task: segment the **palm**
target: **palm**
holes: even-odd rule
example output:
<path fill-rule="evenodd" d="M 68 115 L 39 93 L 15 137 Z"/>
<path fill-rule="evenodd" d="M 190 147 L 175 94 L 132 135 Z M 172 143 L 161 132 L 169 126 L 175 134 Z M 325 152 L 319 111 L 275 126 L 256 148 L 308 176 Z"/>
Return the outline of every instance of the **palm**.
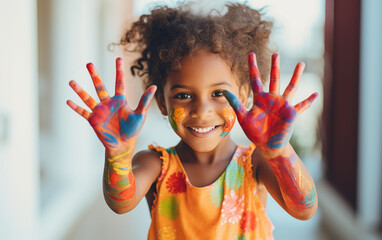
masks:
<path fill-rule="evenodd" d="M 286 100 L 279 96 L 272 95 L 268 93 L 262 93 L 255 96 L 255 103 L 251 110 L 247 112 L 242 123 L 243 129 L 250 140 L 260 146 L 267 145 L 271 148 L 278 148 L 285 144 L 290 139 L 292 127 L 296 116 L 296 110 L 288 104 Z"/>
<path fill-rule="evenodd" d="M 148 107 L 151 101 L 156 88 L 155 86 L 149 87 L 144 93 L 136 110 L 131 110 L 128 105 L 124 93 L 124 77 L 122 65 L 122 61 L 119 57 L 117 64 L 116 94 L 112 97 L 109 96 L 99 76 L 92 64 L 88 64 L 88 69 L 91 75 L 99 97 L 101 101 L 98 103 L 84 91 L 80 88 L 78 84 L 73 81 L 70 82 L 70 85 L 92 111 L 92 113 L 90 113 L 69 100 L 68 105 L 74 110 L 86 119 L 88 120 L 100 140 L 107 150 L 117 149 L 131 143 L 131 139 L 135 142 L 145 120 Z"/>
<path fill-rule="evenodd" d="M 256 62 L 254 54 L 249 54 L 249 64 L 251 83 L 254 95 L 254 106 L 247 112 L 244 107 L 234 95 L 227 91 L 224 93 L 227 99 L 236 112 L 239 122 L 247 136 L 251 141 L 261 148 L 271 150 L 277 150 L 283 148 L 289 141 L 294 123 L 297 116 L 307 109 L 313 101 L 319 95 L 315 93 L 305 100 L 294 106 L 288 105 L 292 99 L 304 67 L 303 63 L 299 63 L 296 68 L 294 74 L 290 83 L 283 95 L 279 95 L 279 64 L 278 55 L 272 56 L 272 67 L 270 89 L 269 93 L 262 91 L 259 73 L 257 69 Z"/>
<path fill-rule="evenodd" d="M 120 128 L 119 113 L 123 108 L 126 103 L 124 96 L 123 99 L 114 97 L 107 100 L 101 102 L 95 107 L 88 120 L 90 124 L 105 147 L 111 148 L 115 147 L 123 141 L 122 137 L 119 130 Z"/>

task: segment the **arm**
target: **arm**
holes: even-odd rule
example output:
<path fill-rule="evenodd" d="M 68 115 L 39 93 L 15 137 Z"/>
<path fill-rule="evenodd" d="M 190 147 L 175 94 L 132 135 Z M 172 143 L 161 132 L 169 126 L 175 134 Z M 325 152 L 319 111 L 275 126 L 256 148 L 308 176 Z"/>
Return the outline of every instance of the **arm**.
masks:
<path fill-rule="evenodd" d="M 116 61 L 117 71 L 115 91 L 115 97 L 110 97 L 100 77 L 92 64 L 86 65 L 91 76 L 99 98 L 101 102 L 98 103 L 89 95 L 75 82 L 71 80 L 70 85 L 83 101 L 92 111 L 91 113 L 68 100 L 68 105 L 75 111 L 87 120 L 104 146 L 106 151 L 103 186 L 105 200 L 111 209 L 117 213 L 124 213 L 129 211 L 137 205 L 144 195 L 144 190 L 154 182 L 156 173 L 154 170 L 148 170 L 147 164 L 137 164 L 136 170 L 133 169 L 133 154 L 138 136 L 146 117 L 147 110 L 156 90 L 156 86 L 152 86 L 147 89 L 143 95 L 136 110 L 131 110 L 128 105 L 124 93 L 124 74 L 123 70 L 122 59 L 118 58 Z M 148 161 L 160 163 L 159 157 L 156 158 L 149 155 L 140 154 L 140 159 L 143 163 Z"/>
<path fill-rule="evenodd" d="M 156 152 L 148 150 L 137 153 L 131 160 L 130 153 L 117 159 L 113 158 L 106 152 L 104 173 L 103 180 L 103 189 L 105 201 L 112 210 L 118 214 L 122 214 L 133 210 L 147 193 L 154 182 L 159 176 L 161 169 L 161 162 L 159 154 Z"/>
<path fill-rule="evenodd" d="M 248 55 L 251 83 L 254 95 L 254 106 L 247 112 L 244 107 L 237 98 L 231 93 L 226 90 L 224 94 L 229 102 L 236 112 L 239 122 L 247 136 L 257 147 L 253 156 L 260 162 L 258 165 L 258 172 L 259 182 L 264 184 L 274 199 L 292 216 L 299 219 L 308 219 L 312 217 L 316 211 L 317 207 L 317 203 L 316 190 L 312 179 L 309 173 L 289 143 L 293 125 L 298 115 L 308 108 L 318 95 L 317 93 L 312 94 L 309 98 L 294 106 L 290 106 L 289 104 L 295 92 L 304 67 L 304 63 L 299 63 L 296 67 L 293 77 L 283 95 L 279 95 L 279 57 L 275 54 L 272 58 L 272 69 L 269 93 L 263 92 L 261 85 L 260 78 L 254 54 Z"/>
<path fill-rule="evenodd" d="M 263 184 L 271 195 L 282 208 L 292 216 L 301 220 L 307 220 L 313 217 L 317 209 L 318 204 L 315 185 L 313 180 L 308 171 L 289 143 L 283 152 L 279 156 L 272 158 L 266 158 L 257 148 L 252 156 L 259 162 L 257 163 L 259 184 Z"/>

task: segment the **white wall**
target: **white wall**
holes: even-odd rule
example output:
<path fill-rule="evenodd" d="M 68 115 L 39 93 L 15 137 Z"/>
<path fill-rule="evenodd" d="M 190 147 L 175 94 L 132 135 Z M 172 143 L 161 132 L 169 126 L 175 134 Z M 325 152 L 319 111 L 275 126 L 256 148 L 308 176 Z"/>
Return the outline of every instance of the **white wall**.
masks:
<path fill-rule="evenodd" d="M 121 27 L 131 15 L 130 1 L 118 0 L 113 1 L 99 0 L 64 1 L 48 0 L 31 1 L 23 0 L 10 1 L 0 0 L 0 26 L 2 30 L 0 41 L 0 231 L 0 239 L 62 239 L 84 213 L 97 196 L 102 196 L 102 170 L 104 162 L 103 149 L 88 123 L 73 112 L 66 104 L 66 100 L 70 98 L 80 104 L 80 100 L 68 86 L 70 80 L 75 79 L 95 97 L 95 92 L 85 66 L 87 62 L 94 62 L 112 94 L 114 93 L 115 65 L 114 61 L 117 54 L 106 51 L 109 42 L 118 42 L 122 31 Z M 38 62 L 38 52 L 43 53 L 42 61 Z M 46 17 L 38 25 L 38 17 Z M 46 94 L 39 99 L 39 92 Z M 39 113 L 42 117 L 39 125 Z M 38 15 L 38 11 L 46 14 Z"/>
<path fill-rule="evenodd" d="M 1 31 L 0 46 L 0 114 L 0 131 L 3 135 L 0 144 L 0 235 L 2 239 L 35 239 L 37 235 L 36 227 L 38 222 L 38 192 L 39 188 L 38 181 L 38 140 L 37 77 L 37 54 L 36 47 L 37 43 L 36 6 L 34 0 L 18 0 L 16 1 L 0 1 L 0 27 Z"/>
<path fill-rule="evenodd" d="M 129 15 L 129 11 L 126 7 L 131 1 L 77 0 L 56 1 L 52 0 L 41 0 L 48 4 L 40 4 L 39 13 L 46 15 L 46 22 L 40 22 L 39 27 L 46 27 L 45 31 L 40 31 L 40 40 L 45 39 L 48 44 L 41 46 L 40 51 L 47 51 L 48 60 L 43 62 L 49 70 L 47 75 L 41 76 L 46 78 L 45 82 L 51 82 L 50 94 L 47 99 L 40 99 L 40 106 L 51 108 L 43 116 L 51 126 L 42 133 L 40 150 L 42 154 L 41 163 L 44 170 L 44 178 L 42 178 L 42 193 L 44 197 L 41 202 L 40 239 L 60 239 L 64 238 L 86 211 L 90 205 L 97 197 L 102 196 L 102 176 L 104 161 L 104 148 L 97 138 L 88 122 L 73 111 L 66 105 L 66 100 L 70 99 L 86 108 L 80 99 L 68 85 L 69 81 L 74 79 L 91 95 L 98 101 L 92 82 L 85 65 L 89 62 L 94 63 L 111 95 L 114 95 L 115 65 L 115 60 L 117 53 L 107 52 L 108 43 L 119 41 L 122 25 Z M 126 15 L 121 15 L 123 10 Z"/>
<path fill-rule="evenodd" d="M 40 239 L 58 239 L 62 237 L 81 213 L 82 209 L 94 198 L 97 188 L 96 182 L 100 182 L 96 175 L 97 164 L 101 159 L 97 159 L 95 142 L 87 123 L 72 112 L 66 104 L 66 99 L 71 98 L 80 104 L 81 102 L 68 85 L 68 81 L 74 79 L 81 83 L 85 89 L 92 89 L 85 66 L 88 61 L 99 61 L 99 41 L 97 24 L 98 8 L 99 2 L 87 0 L 77 1 L 49 1 L 50 9 L 43 9 L 49 12 L 50 29 L 46 31 L 51 41 L 50 48 L 43 49 L 50 53 L 49 67 L 51 74 L 47 76 L 52 83 L 50 99 L 41 99 L 40 107 L 49 107 L 45 103 L 50 102 L 51 110 L 46 112 L 50 115 L 51 130 L 45 134 L 45 140 L 40 147 L 45 157 L 41 162 L 46 177 L 41 180 L 44 193 L 44 199 L 41 203 Z M 43 38 L 48 36 L 38 36 Z"/>

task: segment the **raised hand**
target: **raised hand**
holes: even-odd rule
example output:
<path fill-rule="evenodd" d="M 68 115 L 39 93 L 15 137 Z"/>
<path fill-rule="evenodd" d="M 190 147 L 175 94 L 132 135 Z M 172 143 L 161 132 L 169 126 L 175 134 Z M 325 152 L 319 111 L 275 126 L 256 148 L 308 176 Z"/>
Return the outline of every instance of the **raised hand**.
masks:
<path fill-rule="evenodd" d="M 67 104 L 75 111 L 87 120 L 93 128 L 98 137 L 108 152 L 118 154 L 132 148 L 131 144 L 135 146 L 135 142 L 145 120 L 147 110 L 152 100 L 154 94 L 156 90 L 156 86 L 151 86 L 144 92 L 136 110 L 131 110 L 127 103 L 124 93 L 125 87 L 125 81 L 122 60 L 121 58 L 116 58 L 116 72 L 115 96 L 110 97 L 100 77 L 92 63 L 87 64 L 87 68 L 90 74 L 100 100 L 99 104 L 74 81 L 70 81 L 70 85 L 86 105 L 91 109 L 91 113 L 68 99 Z"/>
<path fill-rule="evenodd" d="M 248 112 L 237 97 L 228 91 L 224 91 L 224 95 L 227 99 L 235 111 L 239 122 L 247 136 L 256 146 L 272 168 L 273 172 L 269 172 L 267 167 L 260 167 L 259 177 L 260 181 L 264 182 L 267 189 L 280 204 L 286 210 L 293 216 L 299 219 L 307 219 L 313 216 L 317 208 L 317 200 L 315 186 L 313 181 L 309 173 L 295 152 L 290 144 L 288 144 L 294 123 L 299 114 L 306 110 L 317 97 L 319 93 L 313 93 L 310 97 L 292 107 L 290 103 L 297 89 L 298 83 L 304 68 L 304 63 L 298 63 L 291 80 L 289 84 L 282 95 L 279 94 L 280 89 L 279 57 L 276 53 L 272 57 L 272 62 L 271 79 L 269 89 L 269 93 L 263 91 L 254 53 L 248 55 L 249 72 L 254 98 L 252 107 Z M 273 173 L 278 182 L 273 181 L 272 174 Z"/>
<path fill-rule="evenodd" d="M 256 58 L 254 53 L 249 53 L 248 58 L 249 72 L 254 98 L 252 107 L 248 112 L 240 102 L 238 98 L 229 91 L 224 91 L 224 95 L 227 99 L 235 111 L 239 122 L 248 138 L 260 149 L 267 152 L 278 152 L 287 145 L 291 136 L 292 128 L 297 116 L 310 107 L 311 103 L 318 97 L 318 93 L 314 93 L 308 98 L 292 107 L 290 103 L 297 89 L 298 84 L 304 68 L 304 63 L 298 63 L 295 69 L 292 79 L 282 95 L 280 95 L 280 86 L 279 57 L 276 53 L 272 57 L 272 66 L 269 93 L 263 91 L 261 83 L 259 71 L 257 67 Z"/>

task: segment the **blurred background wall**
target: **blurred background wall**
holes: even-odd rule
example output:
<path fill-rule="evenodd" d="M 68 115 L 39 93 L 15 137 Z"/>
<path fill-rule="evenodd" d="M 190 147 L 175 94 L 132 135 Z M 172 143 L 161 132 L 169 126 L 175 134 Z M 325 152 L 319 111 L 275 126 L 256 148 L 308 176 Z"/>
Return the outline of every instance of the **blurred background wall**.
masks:
<path fill-rule="evenodd" d="M 144 200 L 132 212 L 122 215 L 114 214 L 104 202 L 102 194 L 103 148 L 88 123 L 73 112 L 66 104 L 67 98 L 81 104 L 80 100 L 67 84 L 73 78 L 94 97 L 95 92 L 85 66 L 89 62 L 93 62 L 109 90 L 113 94 L 115 74 L 115 57 L 123 56 L 128 80 L 126 92 L 129 104 L 135 108 L 142 92 L 140 80 L 129 75 L 128 69 L 135 56 L 115 47 L 110 51 L 110 44 L 119 41 L 123 33 L 138 16 L 149 11 L 156 3 L 152 1 L 124 0 L 0 0 L 0 123 L 0 239 L 146 239 L 150 221 L 149 210 Z M 381 239 L 382 191 L 382 106 L 382 58 L 382 1 L 376 0 L 289 0 L 253 0 L 248 3 L 255 8 L 263 8 L 266 17 L 275 22 L 272 38 L 273 47 L 280 53 L 282 87 L 286 86 L 298 61 L 305 61 L 306 67 L 294 103 L 306 98 L 314 91 L 318 91 L 321 97 L 297 122 L 291 142 L 311 173 L 318 187 L 319 209 L 314 218 L 305 222 L 295 220 L 287 214 L 269 197 L 266 209 L 275 227 L 275 239 Z M 167 147 L 180 141 L 153 102 L 135 151 L 145 149 L 151 142 Z M 204 10 L 212 8 L 221 9 L 225 1 L 200 1 L 198 5 Z M 236 142 L 244 144 L 248 141 L 237 124 L 231 134 Z M 171 5 L 176 1 L 166 1 Z"/>

